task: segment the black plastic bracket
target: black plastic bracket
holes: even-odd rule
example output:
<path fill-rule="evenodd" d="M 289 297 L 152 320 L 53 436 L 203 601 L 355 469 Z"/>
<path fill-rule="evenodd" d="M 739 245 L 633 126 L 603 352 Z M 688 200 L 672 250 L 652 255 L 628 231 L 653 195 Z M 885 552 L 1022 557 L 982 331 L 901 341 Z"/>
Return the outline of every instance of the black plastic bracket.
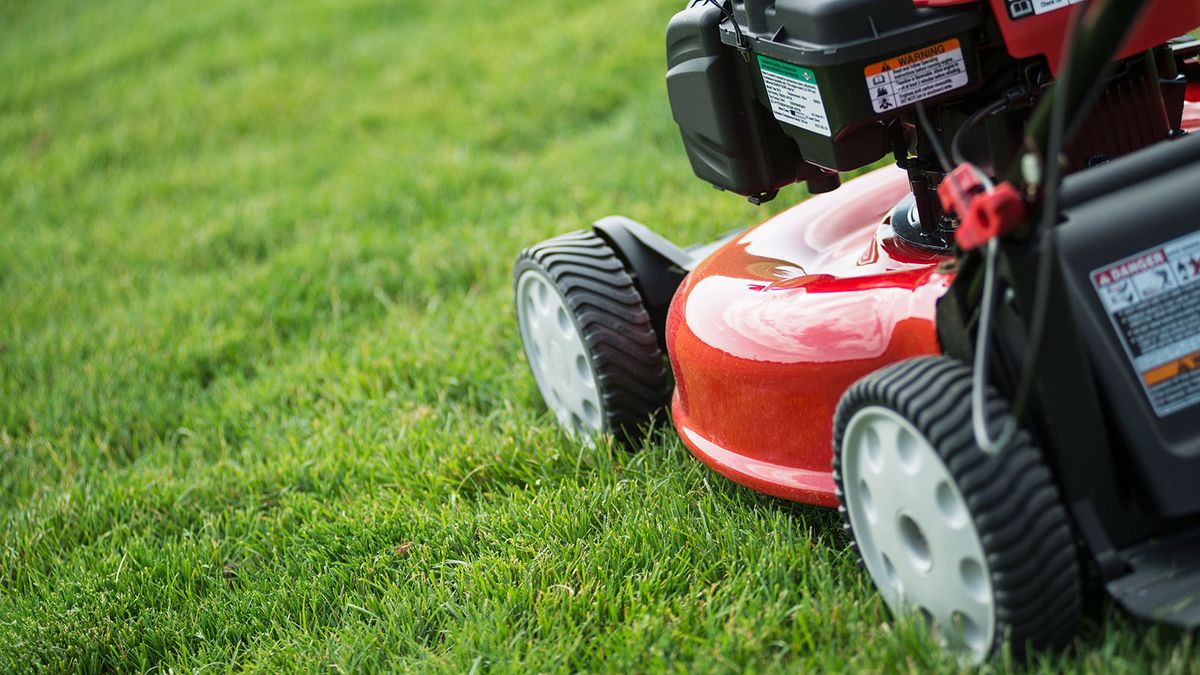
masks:
<path fill-rule="evenodd" d="M 1193 630 L 1200 626 L 1200 531 L 1200 527 L 1175 532 L 1169 537 L 1152 538 L 1141 545 L 1121 552 L 1128 561 L 1132 572 L 1106 582 L 1107 590 L 1120 605 L 1137 617 L 1187 630 Z"/>
<path fill-rule="evenodd" d="M 593 225 L 594 231 L 611 245 L 632 276 L 649 314 L 660 345 L 665 350 L 665 323 L 670 304 L 676 290 L 697 261 L 689 252 L 656 233 L 646 226 L 623 216 L 610 216 L 597 221 Z"/>

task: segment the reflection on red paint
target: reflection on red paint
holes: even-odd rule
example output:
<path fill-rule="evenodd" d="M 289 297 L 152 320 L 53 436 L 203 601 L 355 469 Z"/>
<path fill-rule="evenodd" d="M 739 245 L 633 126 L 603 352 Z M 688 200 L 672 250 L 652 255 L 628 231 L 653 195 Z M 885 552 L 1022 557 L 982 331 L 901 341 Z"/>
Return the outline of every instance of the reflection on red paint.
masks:
<path fill-rule="evenodd" d="M 952 279 L 935 271 L 941 259 L 897 244 L 883 218 L 908 191 L 904 172 L 889 167 L 850 182 L 837 191 L 811 199 L 746 233 L 700 264 L 677 294 L 668 319 L 668 343 L 677 383 L 673 406 L 674 422 L 691 451 L 723 475 L 752 488 L 784 498 L 829 506 L 836 505 L 830 471 L 833 412 L 839 397 L 854 380 L 895 360 L 939 351 L 933 320 L 936 302 Z"/>

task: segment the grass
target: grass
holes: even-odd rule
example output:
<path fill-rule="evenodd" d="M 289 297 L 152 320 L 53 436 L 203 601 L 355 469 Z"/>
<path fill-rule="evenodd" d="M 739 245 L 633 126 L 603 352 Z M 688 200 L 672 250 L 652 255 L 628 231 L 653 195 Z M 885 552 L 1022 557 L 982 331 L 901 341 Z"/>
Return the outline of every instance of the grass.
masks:
<path fill-rule="evenodd" d="M 703 240 L 769 213 L 702 186 L 689 171 L 669 115 L 662 83 L 662 32 L 678 0 L 457 3 L 307 0 L 286 3 L 7 0 L 0 12 L 0 671 L 397 669 L 431 671 L 697 670 L 943 670 L 956 665 L 922 646 L 917 627 L 892 622 L 851 555 L 832 513 L 776 501 L 734 486 L 704 469 L 664 430 L 633 455 L 609 446 L 583 448 L 559 436 L 540 406 L 511 317 L 509 264 L 520 247 L 617 211 L 652 224 L 679 241 Z M 1090 617 L 1073 651 L 1022 664 L 999 658 L 995 671 L 1187 672 L 1200 660 L 1194 637 L 1139 625 L 1103 607 Z"/>

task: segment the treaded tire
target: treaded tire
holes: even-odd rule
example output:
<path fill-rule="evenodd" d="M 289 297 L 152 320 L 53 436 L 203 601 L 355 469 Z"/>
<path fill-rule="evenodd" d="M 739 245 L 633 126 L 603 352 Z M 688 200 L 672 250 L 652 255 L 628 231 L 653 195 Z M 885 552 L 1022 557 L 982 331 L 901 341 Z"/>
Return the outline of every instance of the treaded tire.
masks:
<path fill-rule="evenodd" d="M 906 360 L 867 375 L 849 388 L 840 401 L 835 415 L 833 472 L 842 520 L 861 562 L 867 566 L 847 505 L 843 454 L 847 428 L 854 416 L 875 405 L 895 412 L 923 435 L 944 465 L 963 500 L 986 559 L 986 576 L 990 582 L 994 624 L 991 640 L 976 657 L 985 659 L 1007 639 L 1020 659 L 1027 651 L 1063 645 L 1074 634 L 1081 609 L 1081 575 L 1074 535 L 1056 483 L 1028 433 L 1020 431 L 1006 449 L 994 455 L 985 454 L 975 443 L 971 422 L 971 368 L 944 355 Z M 986 400 L 993 438 L 1011 416 L 1008 404 L 996 391 L 990 390 Z M 871 575 L 877 589 L 881 582 Z"/>
<path fill-rule="evenodd" d="M 517 257 L 514 268 L 514 293 L 517 297 L 518 322 L 521 326 L 527 361 L 538 379 L 537 367 L 521 312 L 521 284 L 523 275 L 534 273 L 549 281 L 559 295 L 582 342 L 600 401 L 600 432 L 611 432 L 621 441 L 632 444 L 641 437 L 641 428 L 668 403 L 671 390 L 669 369 L 635 282 L 614 250 L 604 239 L 589 231 L 577 231 L 555 237 L 525 249 Z M 548 408 L 555 412 L 555 405 L 541 380 L 537 379 Z M 561 416 L 559 420 L 569 433 L 576 431 Z"/>

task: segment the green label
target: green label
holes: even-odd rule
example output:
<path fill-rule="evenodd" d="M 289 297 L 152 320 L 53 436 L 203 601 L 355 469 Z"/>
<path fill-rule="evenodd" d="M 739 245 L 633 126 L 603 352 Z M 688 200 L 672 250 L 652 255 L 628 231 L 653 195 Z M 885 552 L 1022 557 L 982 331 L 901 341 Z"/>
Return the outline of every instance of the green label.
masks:
<path fill-rule="evenodd" d="M 759 54 L 758 58 L 761 69 L 793 79 L 799 80 L 816 85 L 816 79 L 815 75 L 812 71 L 802 67 L 760 55 Z"/>
<path fill-rule="evenodd" d="M 831 132 L 820 89 L 814 72 L 802 67 L 760 55 L 759 60 L 763 85 L 769 98 L 772 111 L 776 119 L 799 128 L 829 137 Z"/>

